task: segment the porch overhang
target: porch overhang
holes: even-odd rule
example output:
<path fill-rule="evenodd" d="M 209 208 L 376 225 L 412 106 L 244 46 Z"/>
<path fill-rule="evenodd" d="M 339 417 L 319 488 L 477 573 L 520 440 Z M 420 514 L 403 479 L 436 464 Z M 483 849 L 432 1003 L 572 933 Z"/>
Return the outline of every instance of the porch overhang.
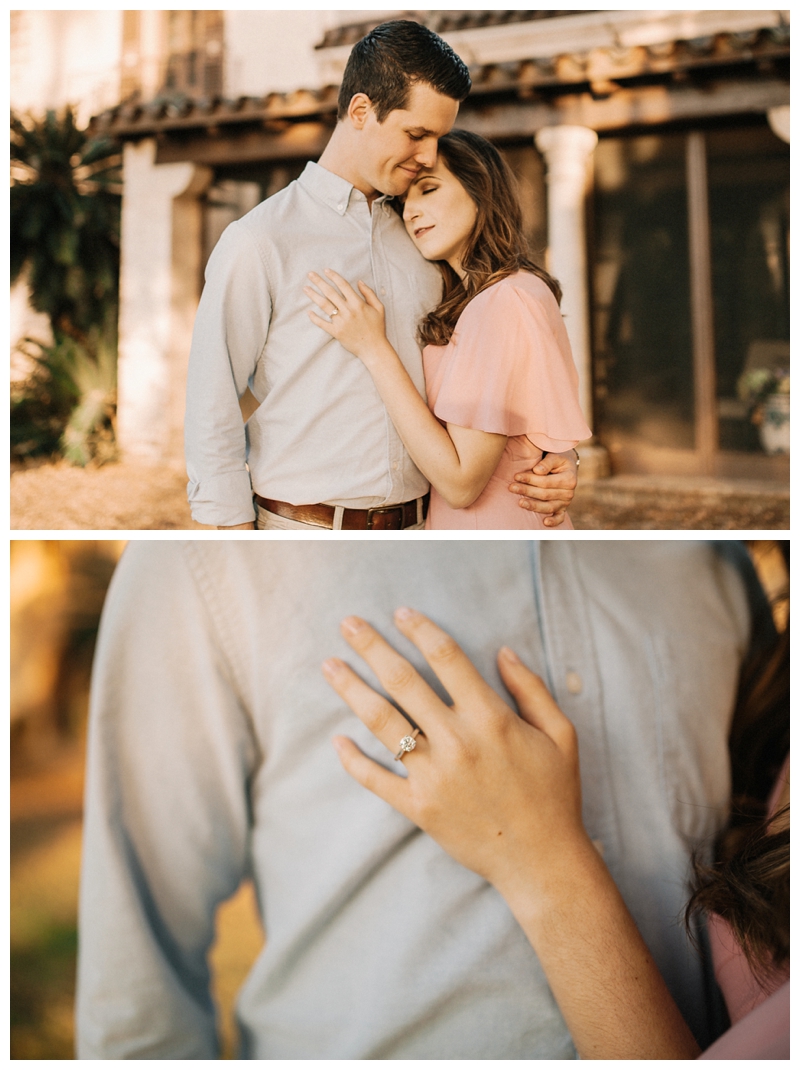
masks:
<path fill-rule="evenodd" d="M 780 11 L 696 13 L 717 17 L 738 16 L 743 28 L 691 38 L 665 38 L 664 26 L 680 27 L 679 12 L 664 13 L 658 34 L 650 23 L 616 29 L 616 45 L 605 41 L 609 28 L 602 22 L 582 29 L 588 46 L 590 30 L 602 44 L 579 51 L 562 51 L 564 24 L 568 22 L 573 41 L 582 16 L 630 17 L 633 13 L 578 13 L 542 21 L 467 28 L 444 33 L 461 52 L 478 60 L 470 66 L 474 87 L 459 113 L 459 125 L 498 140 L 529 138 L 544 126 L 566 123 L 584 125 L 601 132 L 738 114 L 761 113 L 789 103 L 790 26 Z M 126 102 L 92 119 L 92 129 L 126 141 L 155 137 L 158 162 L 190 161 L 215 166 L 319 157 L 336 122 L 338 85 L 330 84 L 321 89 L 226 99 L 159 98 L 149 103 Z M 334 74 L 351 47 L 333 40 L 329 68 Z M 487 57 L 508 57 L 513 38 L 518 57 L 480 62 Z M 359 36 L 371 25 L 356 26 Z"/>

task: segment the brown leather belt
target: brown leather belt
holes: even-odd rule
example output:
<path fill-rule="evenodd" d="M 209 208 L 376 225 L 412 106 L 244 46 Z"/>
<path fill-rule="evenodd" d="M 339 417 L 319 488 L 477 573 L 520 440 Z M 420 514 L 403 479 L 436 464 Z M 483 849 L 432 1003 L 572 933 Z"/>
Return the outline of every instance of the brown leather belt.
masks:
<path fill-rule="evenodd" d="M 416 525 L 419 520 L 417 507 L 419 498 L 399 505 L 359 509 L 344 508 L 342 518 L 342 530 L 401 530 Z M 276 515 L 303 523 L 333 529 L 335 507 L 326 504 L 296 505 L 264 498 L 255 493 L 254 498 L 258 505 Z M 429 493 L 422 498 L 422 520 L 427 517 Z"/>

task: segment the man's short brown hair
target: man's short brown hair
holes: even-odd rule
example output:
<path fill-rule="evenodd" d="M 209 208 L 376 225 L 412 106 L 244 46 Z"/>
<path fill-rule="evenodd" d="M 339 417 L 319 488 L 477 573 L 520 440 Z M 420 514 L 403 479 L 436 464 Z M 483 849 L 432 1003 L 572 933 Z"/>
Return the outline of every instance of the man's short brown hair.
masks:
<path fill-rule="evenodd" d="M 471 88 L 471 79 L 466 65 L 447 43 L 435 33 L 419 23 L 405 20 L 397 20 L 381 24 L 355 44 L 348 60 L 339 93 L 338 108 L 339 121 L 346 116 L 353 96 L 361 92 L 369 98 L 374 108 L 378 122 L 383 122 L 392 110 L 405 108 L 412 85 L 420 83 L 428 85 L 438 92 L 459 102 L 465 99 Z"/>

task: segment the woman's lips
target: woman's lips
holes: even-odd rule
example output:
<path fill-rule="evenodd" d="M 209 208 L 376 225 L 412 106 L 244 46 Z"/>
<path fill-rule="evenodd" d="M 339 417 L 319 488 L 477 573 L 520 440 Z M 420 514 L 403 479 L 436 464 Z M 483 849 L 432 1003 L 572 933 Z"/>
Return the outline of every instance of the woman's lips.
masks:
<path fill-rule="evenodd" d="M 418 239 L 419 238 L 433 229 L 433 225 L 425 227 L 414 230 L 414 237 Z"/>

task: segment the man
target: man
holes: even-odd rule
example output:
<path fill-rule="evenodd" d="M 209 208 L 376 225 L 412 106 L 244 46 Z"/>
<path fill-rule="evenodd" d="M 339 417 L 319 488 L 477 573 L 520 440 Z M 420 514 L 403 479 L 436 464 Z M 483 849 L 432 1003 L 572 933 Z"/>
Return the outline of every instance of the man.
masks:
<path fill-rule="evenodd" d="M 714 984 L 677 920 L 685 902 L 688 859 L 694 847 L 706 847 L 725 819 L 729 790 L 727 734 L 740 663 L 752 640 L 769 628 L 769 615 L 740 543 L 580 541 L 132 542 L 112 583 L 98 641 L 92 695 L 80 918 L 77 1054 L 84 1058 L 212 1058 L 218 1052 L 207 962 L 215 909 L 247 875 L 255 880 L 267 942 L 239 997 L 238 1016 L 244 1058 L 570 1058 L 575 1052 L 537 961 L 504 901 L 485 881 L 456 864 L 431 839 L 345 774 L 330 741 L 336 733 L 351 736 L 368 755 L 403 772 L 324 680 L 320 663 L 330 655 L 353 659 L 338 630 L 341 619 L 353 613 L 373 623 L 442 692 L 418 653 L 390 624 L 400 604 L 423 611 L 453 636 L 493 686 L 501 690 L 494 659 L 505 642 L 542 676 L 579 733 L 585 818 L 680 1008 L 703 1047 L 720 1031 L 709 996 Z"/>
<path fill-rule="evenodd" d="M 318 164 L 309 163 L 299 179 L 227 228 L 210 258 L 194 331 L 187 388 L 186 449 L 192 516 L 200 523 L 230 528 L 253 528 L 255 496 L 260 527 L 365 529 L 421 527 L 428 484 L 406 451 L 364 366 L 307 319 L 309 302 L 303 291 L 308 272 L 333 267 L 346 278 L 367 280 L 385 303 L 388 335 L 416 386 L 425 393 L 416 329 L 441 296 L 439 268 L 421 258 L 386 196 L 401 196 L 421 169 L 435 164 L 438 138 L 450 130 L 471 84 L 466 66 L 438 36 L 416 22 L 400 21 L 380 25 L 353 48 L 342 82 L 337 126 Z M 520 474 L 514 488 L 528 507 L 550 514 L 549 526 L 560 523 L 576 482 L 573 451 L 566 455 L 546 455 L 532 473 Z M 258 406 L 244 428 L 239 404 L 249 388 Z"/>

